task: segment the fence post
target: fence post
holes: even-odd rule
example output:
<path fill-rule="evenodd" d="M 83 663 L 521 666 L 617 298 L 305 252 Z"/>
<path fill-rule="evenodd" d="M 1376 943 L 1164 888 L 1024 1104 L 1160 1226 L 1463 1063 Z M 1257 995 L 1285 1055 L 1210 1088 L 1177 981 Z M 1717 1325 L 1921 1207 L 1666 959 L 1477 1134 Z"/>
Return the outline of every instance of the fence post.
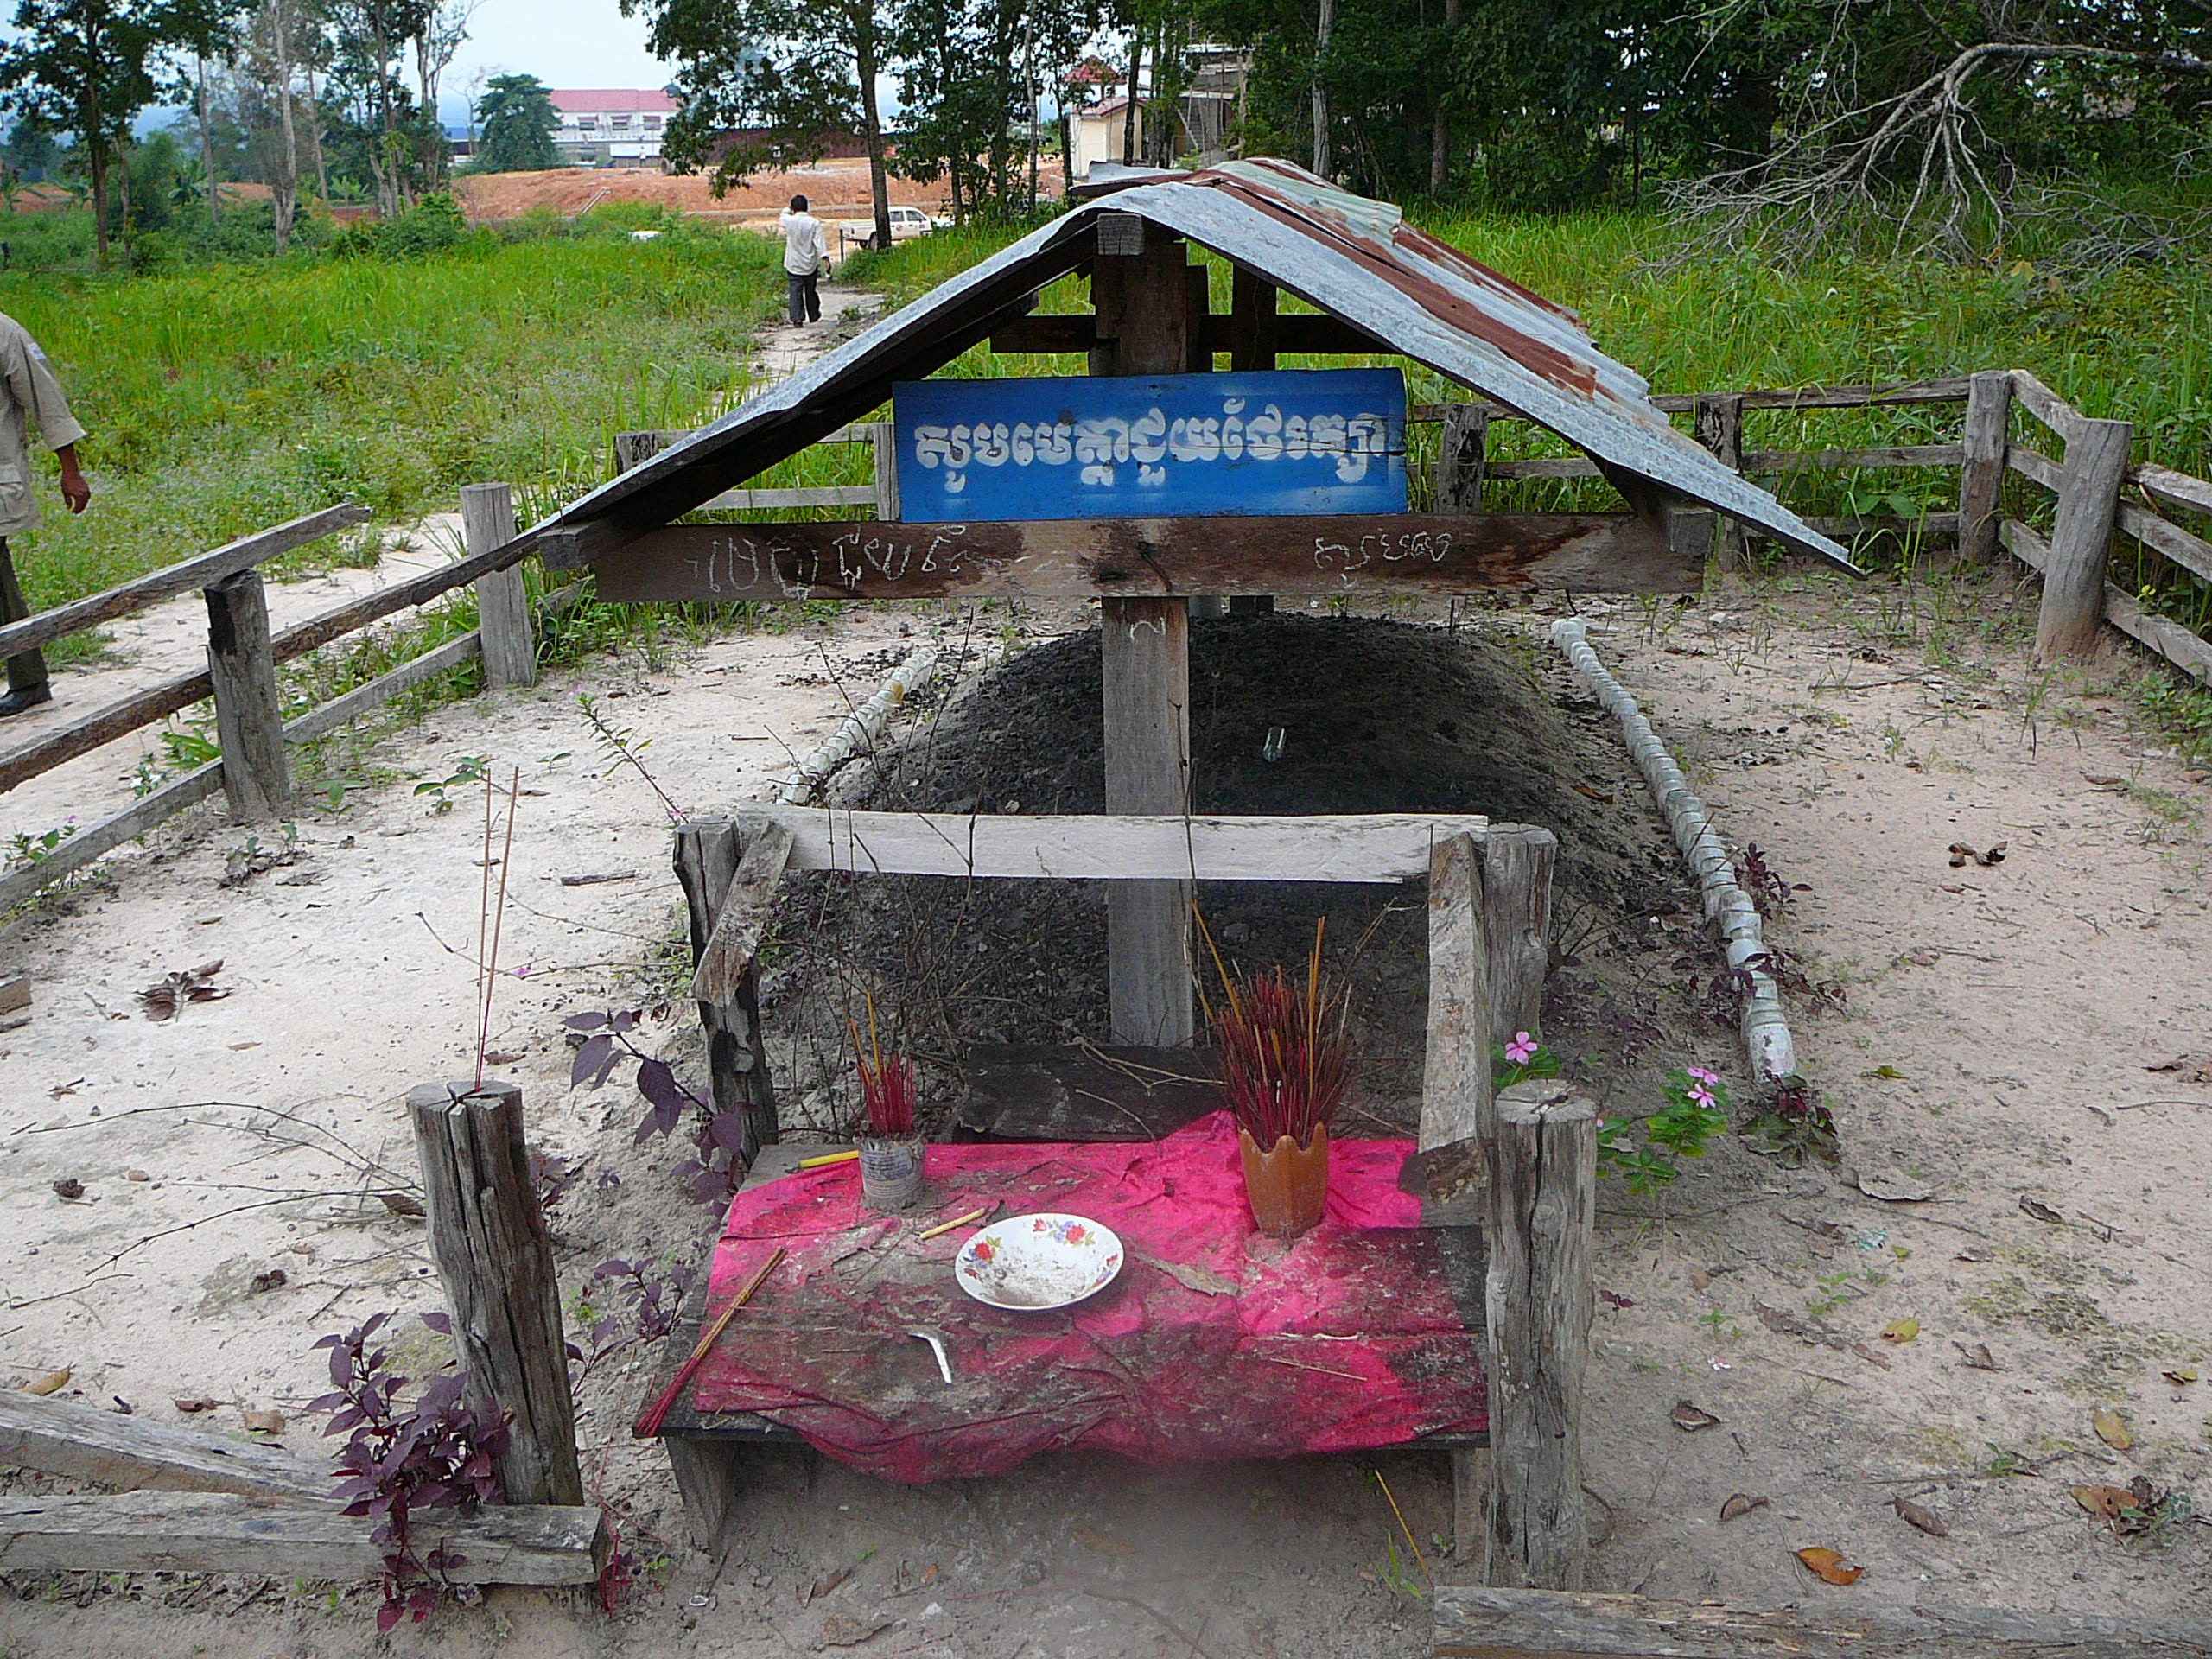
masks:
<path fill-rule="evenodd" d="M 1490 1045 L 1495 1026 L 1492 948 L 1488 938 L 1483 860 L 1473 837 L 1463 835 L 1438 842 L 1432 854 L 1427 899 L 1429 973 L 1424 1071 L 1417 1144 L 1424 1153 L 1472 1140 L 1485 1154 L 1496 1130 Z"/>
<path fill-rule="evenodd" d="M 1732 471 L 1741 472 L 1743 396 L 1732 394 L 1697 394 L 1694 403 L 1694 437 Z M 1715 521 L 1713 553 L 1725 570 L 1738 568 L 1743 550 L 1742 530 L 1732 519 L 1722 514 Z"/>
<path fill-rule="evenodd" d="M 213 684 L 224 788 L 233 819 L 246 823 L 269 822 L 289 815 L 290 786 L 264 582 L 259 571 L 249 568 L 204 589 L 209 616 L 208 668 Z"/>
<path fill-rule="evenodd" d="M 430 1249 L 444 1287 L 472 1407 L 488 1420 L 509 1413 L 509 1442 L 497 1466 L 510 1503 L 578 1505 L 584 1501 L 551 1241 L 529 1171 L 519 1086 L 495 1080 L 474 1089 L 465 1084 L 420 1085 L 410 1091 L 407 1103 L 422 1167 Z"/>
<path fill-rule="evenodd" d="M 1497 1133 L 1492 1154 L 1486 1305 L 1491 1499 L 1485 1582 L 1512 1587 L 1572 1591 L 1583 1588 L 1589 1550 L 1580 1441 L 1582 1385 L 1594 1304 L 1592 1245 L 1597 1116 L 1594 1104 L 1559 1083 L 1524 1083 L 1500 1091 L 1496 1106 Z"/>
<path fill-rule="evenodd" d="M 1519 1032 L 1540 1033 L 1542 996 L 1549 969 L 1549 915 L 1558 840 L 1551 830 L 1535 825 L 1496 825 L 1478 844 L 1489 966 L 1490 1039 L 1508 1042 Z"/>
<path fill-rule="evenodd" d="M 2066 442 L 2062 484 L 2050 545 L 2038 617 L 2037 650 L 2039 661 L 2085 658 L 2094 651 L 2103 612 L 2105 578 L 2110 541 L 2126 470 L 2133 433 L 2131 423 L 2087 418 Z"/>
<path fill-rule="evenodd" d="M 480 643 L 487 684 L 494 687 L 533 685 L 537 681 L 536 645 L 523 573 L 518 563 L 480 575 L 474 584 L 479 613 Z M 489 553 L 516 539 L 517 525 L 512 491 L 505 482 L 464 486 L 460 495 L 465 550 L 471 557 Z"/>
<path fill-rule="evenodd" d="M 1436 511 L 1440 515 L 1477 514 L 1482 511 L 1482 493 L 1489 412 L 1486 404 L 1457 403 L 1445 405 L 1435 472 Z"/>
<path fill-rule="evenodd" d="M 736 1154 L 748 1168 L 763 1146 L 777 1141 L 779 1134 L 772 1081 L 758 1014 L 757 969 L 748 962 L 727 1002 L 696 1004 L 707 1046 L 713 1104 L 716 1111 L 740 1113 L 741 1142 Z M 729 898 L 742 853 L 739 827 L 725 818 L 678 823 L 674 831 L 674 865 L 688 903 L 694 969 L 703 957 L 721 910 Z"/>
<path fill-rule="evenodd" d="M 876 494 L 875 512 L 878 521 L 894 522 L 901 518 L 901 512 L 894 425 L 890 423 L 876 423 L 869 428 L 874 464 L 874 480 Z"/>
<path fill-rule="evenodd" d="M 1959 558 L 1965 563 L 1986 563 L 1995 552 L 2000 521 L 1999 509 L 2009 437 L 2012 380 L 2009 370 L 1980 372 L 1971 378 L 1964 426 L 1960 497 Z"/>

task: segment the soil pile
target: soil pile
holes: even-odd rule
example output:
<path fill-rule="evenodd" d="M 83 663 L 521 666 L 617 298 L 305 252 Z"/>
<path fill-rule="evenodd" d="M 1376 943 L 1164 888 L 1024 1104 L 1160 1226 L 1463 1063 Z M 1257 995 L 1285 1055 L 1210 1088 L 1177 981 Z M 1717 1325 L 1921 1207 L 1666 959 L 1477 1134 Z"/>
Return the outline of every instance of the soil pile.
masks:
<path fill-rule="evenodd" d="M 1460 811 L 1550 828 L 1560 838 L 1554 928 L 1677 908 L 1685 898 L 1676 864 L 1622 751 L 1578 684 L 1526 635 L 1276 613 L 1223 619 L 1192 629 L 1192 810 L 1203 814 Z M 954 1053 L 965 1043 L 1103 1041 L 1108 1023 L 1103 889 L 1083 883 L 873 878 L 818 880 L 800 892 L 785 937 L 798 944 L 765 988 L 772 1003 L 821 1009 L 841 1033 L 846 988 L 865 987 L 918 1051 Z M 993 813 L 1093 813 L 1103 811 L 1099 635 L 1092 629 L 1029 649 L 969 683 L 895 747 L 840 780 L 839 804 L 861 809 Z M 1390 1116 L 1416 1089 L 1426 998 L 1426 925 L 1423 888 L 1204 883 L 1198 899 L 1223 956 L 1258 966 L 1302 963 L 1324 915 L 1331 963 L 1352 976 L 1372 1109 Z"/>

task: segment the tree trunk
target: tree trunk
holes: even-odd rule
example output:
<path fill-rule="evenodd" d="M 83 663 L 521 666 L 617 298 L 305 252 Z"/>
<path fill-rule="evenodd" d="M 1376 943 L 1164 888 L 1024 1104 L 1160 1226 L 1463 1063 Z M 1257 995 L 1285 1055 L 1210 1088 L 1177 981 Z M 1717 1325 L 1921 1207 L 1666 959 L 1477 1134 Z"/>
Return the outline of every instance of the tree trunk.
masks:
<path fill-rule="evenodd" d="M 1325 82 L 1325 60 L 1332 31 L 1335 10 L 1334 0 L 1319 0 L 1312 87 L 1312 171 L 1325 178 L 1330 177 L 1332 162 L 1329 96 Z"/>
<path fill-rule="evenodd" d="M 1132 33 L 1128 101 L 1125 109 L 1122 158 L 1124 164 L 1134 165 L 1138 159 L 1138 141 L 1140 127 L 1139 95 L 1143 54 L 1143 36 L 1140 29 Z"/>
<path fill-rule="evenodd" d="M 856 68 L 860 83 L 866 143 L 869 163 L 875 245 L 887 251 L 892 245 L 885 149 L 877 92 L 878 47 L 874 0 L 855 0 L 859 11 L 855 37 Z"/>
<path fill-rule="evenodd" d="M 212 138 L 205 60 L 195 57 L 198 96 L 197 111 L 211 225 L 219 221 L 219 181 Z"/>
<path fill-rule="evenodd" d="M 305 68 L 307 92 L 306 100 L 311 146 L 315 160 L 319 198 L 327 204 L 329 198 L 327 163 L 321 140 L 319 105 L 315 73 L 311 64 Z"/>
<path fill-rule="evenodd" d="M 105 270 L 110 261 L 106 216 L 106 181 L 107 165 L 103 118 L 95 71 L 88 73 L 85 87 L 85 139 L 92 180 L 96 245 L 96 264 Z M 96 49 L 87 56 L 97 57 Z"/>
<path fill-rule="evenodd" d="M 127 267 L 135 261 L 135 239 L 132 221 L 132 201 L 127 137 L 118 139 L 116 158 L 119 181 L 120 213 L 119 224 Z"/>
<path fill-rule="evenodd" d="M 275 248 L 279 257 L 285 253 L 296 211 L 297 187 L 297 154 L 292 99 L 293 73 L 284 0 L 277 0 L 271 5 L 282 150 L 271 181 Z"/>
<path fill-rule="evenodd" d="M 1452 133 L 1446 93 L 1440 84 L 1433 120 L 1430 173 L 1430 194 L 1440 197 L 1448 187 Z M 1439 57 L 1445 61 L 1449 61 L 1450 43 L 1459 21 L 1459 0 L 1445 0 L 1444 25 L 1446 48 Z"/>

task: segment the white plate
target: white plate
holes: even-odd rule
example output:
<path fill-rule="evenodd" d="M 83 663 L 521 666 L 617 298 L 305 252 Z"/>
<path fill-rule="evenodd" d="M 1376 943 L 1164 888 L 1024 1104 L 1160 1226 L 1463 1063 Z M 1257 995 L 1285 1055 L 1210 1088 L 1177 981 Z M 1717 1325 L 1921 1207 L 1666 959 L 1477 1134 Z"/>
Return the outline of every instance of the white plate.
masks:
<path fill-rule="evenodd" d="M 1071 1306 L 1094 1294 L 1115 1280 L 1124 1261 L 1122 1243 L 1111 1230 L 1086 1217 L 1060 1213 L 1030 1213 L 995 1222 L 967 1239 L 954 1261 L 956 1277 L 963 1291 L 988 1306 L 1018 1311 L 1043 1311 Z"/>

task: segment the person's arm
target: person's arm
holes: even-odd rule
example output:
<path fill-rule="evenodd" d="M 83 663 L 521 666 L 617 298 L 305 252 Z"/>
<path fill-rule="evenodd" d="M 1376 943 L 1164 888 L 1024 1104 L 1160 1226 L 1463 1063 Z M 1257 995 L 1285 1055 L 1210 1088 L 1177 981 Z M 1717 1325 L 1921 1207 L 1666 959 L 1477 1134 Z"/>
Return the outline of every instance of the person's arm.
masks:
<path fill-rule="evenodd" d="M 89 505 L 92 493 L 79 467 L 73 441 L 58 447 L 54 452 L 60 468 L 60 490 L 70 512 L 75 514 L 83 512 Z"/>

